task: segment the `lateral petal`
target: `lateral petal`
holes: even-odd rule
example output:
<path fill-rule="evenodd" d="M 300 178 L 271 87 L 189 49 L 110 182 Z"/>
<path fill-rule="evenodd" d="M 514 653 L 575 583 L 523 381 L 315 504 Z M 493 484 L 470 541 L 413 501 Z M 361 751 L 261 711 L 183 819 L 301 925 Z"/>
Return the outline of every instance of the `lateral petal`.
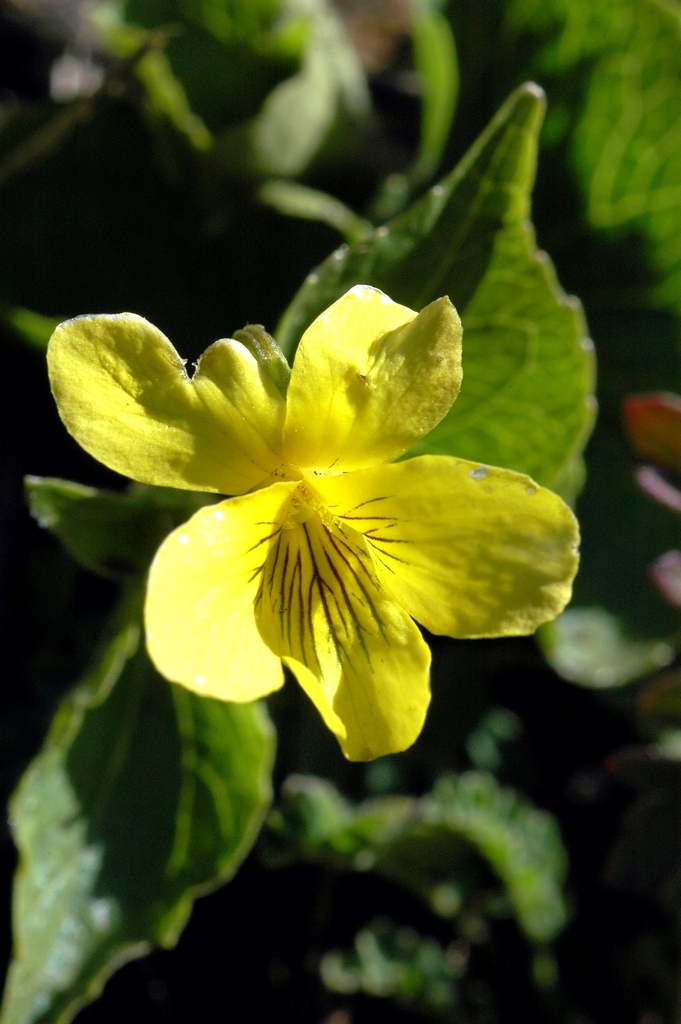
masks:
<path fill-rule="evenodd" d="M 404 611 L 381 590 L 372 563 L 361 537 L 350 529 L 341 529 L 315 512 L 307 519 L 282 530 L 267 559 L 256 604 L 258 627 L 267 645 L 284 659 L 319 710 L 327 726 L 336 734 L 345 756 L 352 760 L 368 760 L 409 747 L 420 733 L 430 698 L 429 676 L 430 652 L 415 624 Z"/>
<path fill-rule="evenodd" d="M 422 456 L 401 463 L 315 481 L 315 487 L 333 515 L 363 533 L 371 550 L 382 585 L 405 610 L 432 632 L 460 638 L 475 638 L 529 634 L 561 612 L 571 596 L 571 586 L 578 567 L 578 523 L 569 508 L 559 497 L 522 474 L 444 456 Z"/>
<path fill-rule="evenodd" d="M 455 309 L 446 297 L 437 300 L 418 313 L 394 302 L 377 289 L 359 284 L 320 315 L 304 333 L 295 357 L 287 397 L 287 413 L 284 430 L 285 461 L 296 466 L 350 470 L 390 461 L 400 456 L 441 421 L 457 396 L 461 382 L 461 324 Z"/>
<path fill-rule="evenodd" d="M 145 610 L 147 644 L 151 658 L 163 676 L 203 695 L 239 702 L 254 700 L 281 687 L 284 678 L 280 660 L 264 643 L 255 624 L 254 607 L 263 563 L 267 560 L 269 549 L 281 529 L 282 508 L 295 483 L 279 483 L 254 493 L 201 508 L 189 521 L 168 536 L 158 550 L 150 569 Z"/>
<path fill-rule="evenodd" d="M 66 322 L 55 330 L 48 347 L 48 368 L 52 390 L 64 425 L 87 452 L 116 471 L 144 483 L 230 494 L 243 493 L 263 483 L 281 462 L 281 439 L 286 405 L 272 382 L 263 374 L 255 359 L 244 346 L 233 340 L 216 341 L 201 357 L 196 374 L 190 379 L 174 346 L 156 327 L 134 313 L 81 317 Z"/>

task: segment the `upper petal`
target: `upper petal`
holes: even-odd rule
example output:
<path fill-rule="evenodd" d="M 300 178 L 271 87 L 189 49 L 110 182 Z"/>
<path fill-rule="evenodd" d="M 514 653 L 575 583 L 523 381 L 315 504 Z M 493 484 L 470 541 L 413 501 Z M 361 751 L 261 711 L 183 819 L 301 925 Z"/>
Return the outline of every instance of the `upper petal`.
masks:
<path fill-rule="evenodd" d="M 315 481 L 315 487 L 333 514 L 363 533 L 372 551 L 383 587 L 413 616 L 433 633 L 472 638 L 528 634 L 561 612 L 571 596 L 571 587 L 578 565 L 578 523 L 570 510 L 559 497 L 522 474 L 443 456 L 424 456 L 396 464 Z"/>
<path fill-rule="evenodd" d="M 305 332 L 297 350 L 288 391 L 284 439 L 285 461 L 303 467 L 353 469 L 394 460 L 437 425 L 451 407 L 461 385 L 461 326 L 458 314 L 447 298 L 438 299 L 419 313 L 393 302 L 378 289 L 357 285 L 317 318 Z"/>
<path fill-rule="evenodd" d="M 145 610 L 146 635 L 149 654 L 160 672 L 167 678 L 201 694 L 231 701 L 251 701 L 281 687 L 284 678 L 279 658 L 262 641 L 255 622 L 254 602 L 259 586 L 261 568 L 280 529 L 282 506 L 296 483 L 279 483 L 250 495 L 234 498 L 200 509 L 188 522 L 169 535 L 159 549 L 150 569 Z"/>
<path fill-rule="evenodd" d="M 264 568 L 261 589 L 256 606 L 259 631 L 271 649 L 282 656 L 318 708 L 328 727 L 335 733 L 346 756 L 353 760 L 368 760 L 409 747 L 420 733 L 430 698 L 429 676 L 430 652 L 413 621 L 379 586 L 372 563 L 360 536 L 322 521 L 316 512 L 305 521 L 282 530 Z"/>
<path fill-rule="evenodd" d="M 78 317 L 59 326 L 53 335 L 48 348 L 48 367 L 52 389 L 61 417 L 70 433 L 90 454 L 113 469 L 143 483 L 232 494 L 243 493 L 262 483 L 281 461 L 281 440 L 285 409 L 283 398 L 245 347 L 232 340 L 215 342 L 202 356 L 194 377 L 190 379 L 175 348 L 157 328 L 136 314 Z"/>

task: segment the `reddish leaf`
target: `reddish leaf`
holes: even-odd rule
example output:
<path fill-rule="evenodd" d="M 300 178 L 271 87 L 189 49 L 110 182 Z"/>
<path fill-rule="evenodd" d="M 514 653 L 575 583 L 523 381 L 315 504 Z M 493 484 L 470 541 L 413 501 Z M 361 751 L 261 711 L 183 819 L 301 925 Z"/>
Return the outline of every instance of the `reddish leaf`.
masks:
<path fill-rule="evenodd" d="M 629 396 L 624 402 L 625 423 L 628 435 L 635 450 L 638 455 L 676 473 L 681 473 L 681 397 L 670 393 L 652 393 Z"/>

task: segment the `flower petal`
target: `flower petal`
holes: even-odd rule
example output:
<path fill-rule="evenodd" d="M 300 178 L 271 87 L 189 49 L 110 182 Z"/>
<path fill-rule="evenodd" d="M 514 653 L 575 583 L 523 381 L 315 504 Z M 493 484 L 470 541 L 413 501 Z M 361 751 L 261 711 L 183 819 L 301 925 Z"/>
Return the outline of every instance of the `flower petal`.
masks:
<path fill-rule="evenodd" d="M 418 313 L 395 303 L 376 288 L 356 286 L 319 316 L 306 331 L 297 350 L 287 396 L 287 413 L 284 430 L 285 461 L 296 466 L 350 470 L 394 460 L 437 425 L 449 410 L 461 385 L 461 326 L 458 314 L 447 298 L 438 299 Z"/>
<path fill-rule="evenodd" d="M 201 509 L 184 525 L 169 535 L 160 547 L 150 568 L 145 613 L 148 650 L 159 671 L 167 678 L 201 694 L 225 700 L 241 702 L 254 700 L 281 687 L 284 680 L 280 660 L 262 641 L 254 618 L 254 602 L 260 582 L 260 570 L 279 531 L 282 509 L 295 483 L 279 483 L 250 495 L 234 498 Z"/>
<path fill-rule="evenodd" d="M 352 760 L 369 760 L 411 746 L 421 730 L 430 698 L 429 676 L 430 652 L 413 620 L 379 588 L 372 563 L 361 537 L 351 529 L 343 530 L 330 522 L 327 526 L 316 512 L 305 521 L 282 530 L 264 568 L 260 593 L 256 604 L 259 629 L 268 646 L 283 657 L 317 707 L 329 728 L 336 734 L 345 755 Z"/>
<path fill-rule="evenodd" d="M 559 497 L 522 474 L 443 456 L 423 456 L 393 465 L 315 481 L 315 487 L 331 513 L 363 533 L 369 543 L 383 586 L 401 606 L 433 633 L 472 638 L 528 634 L 561 612 L 571 595 L 571 587 L 578 565 L 578 524 L 570 510 Z"/>
<path fill-rule="evenodd" d="M 48 368 L 53 392 L 65 427 L 88 452 L 114 470 L 144 483 L 231 494 L 245 492 L 262 483 L 281 461 L 280 448 L 286 404 L 245 347 L 232 340 L 215 342 L 202 356 L 193 379 L 188 378 L 183 362 L 170 342 L 156 327 L 137 315 L 127 314 L 80 317 L 59 325 L 48 346 Z"/>

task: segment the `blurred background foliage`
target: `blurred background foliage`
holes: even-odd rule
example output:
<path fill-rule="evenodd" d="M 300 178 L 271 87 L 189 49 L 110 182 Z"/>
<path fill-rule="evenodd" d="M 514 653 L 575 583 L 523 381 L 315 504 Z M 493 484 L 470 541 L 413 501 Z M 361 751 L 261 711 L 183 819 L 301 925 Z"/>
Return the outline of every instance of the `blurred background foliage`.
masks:
<path fill-rule="evenodd" d="M 5 361 L 0 456 L 0 616 L 5 680 L 0 709 L 0 781 L 13 826 L 0 832 L 4 963 L 10 963 L 1 1024 L 199 1020 L 223 1016 L 350 1024 L 430 1018 L 464 1023 L 673 1024 L 681 1015 L 681 629 L 681 373 L 681 4 L 674 0 L 263 0 L 0 0 L 0 343 Z M 583 558 L 572 607 L 535 639 L 459 642 L 433 637 L 433 702 L 424 733 L 409 752 L 365 765 L 346 763 L 301 692 L 289 684 L 263 708 L 206 701 L 158 679 L 144 652 L 139 611 L 144 575 L 158 541 L 209 497 L 131 486 L 88 458 L 61 428 L 47 385 L 43 351 L 55 323 L 81 313 L 132 310 L 158 324 L 187 359 L 251 321 L 274 331 L 290 358 L 309 320 L 358 280 L 417 308 L 446 292 L 464 318 L 464 387 L 452 413 L 411 453 L 440 452 L 523 470 L 575 503 L 583 531 Z M 586 325 L 597 352 L 599 416 L 594 430 L 594 360 Z M 14 956 L 9 926 L 14 887 Z"/>

